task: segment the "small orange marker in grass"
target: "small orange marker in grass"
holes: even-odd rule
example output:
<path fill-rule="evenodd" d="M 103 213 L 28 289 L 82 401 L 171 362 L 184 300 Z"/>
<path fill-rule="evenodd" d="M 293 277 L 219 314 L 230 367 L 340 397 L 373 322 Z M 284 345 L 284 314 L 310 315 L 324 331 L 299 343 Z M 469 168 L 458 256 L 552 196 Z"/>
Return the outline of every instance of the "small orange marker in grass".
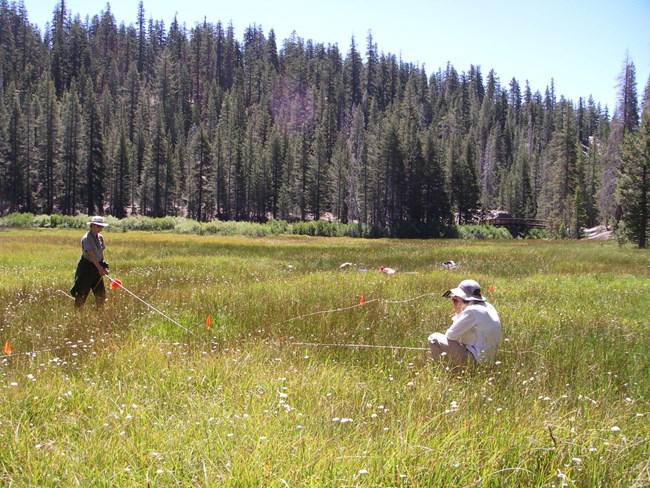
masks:
<path fill-rule="evenodd" d="M 205 326 L 206 329 L 210 329 L 211 325 L 211 315 L 208 315 L 206 319 Z"/>
<path fill-rule="evenodd" d="M 4 353 L 7 355 L 11 355 L 13 351 L 9 342 L 7 339 L 4 345 Z"/>

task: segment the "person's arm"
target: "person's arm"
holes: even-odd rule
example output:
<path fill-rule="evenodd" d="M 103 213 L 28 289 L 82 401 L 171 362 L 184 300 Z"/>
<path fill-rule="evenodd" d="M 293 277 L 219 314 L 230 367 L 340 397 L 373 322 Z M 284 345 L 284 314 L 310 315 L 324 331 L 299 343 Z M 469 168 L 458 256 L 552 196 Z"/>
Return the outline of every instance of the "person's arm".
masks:
<path fill-rule="evenodd" d="M 101 277 L 107 274 L 108 274 L 105 268 L 101 266 L 94 253 L 91 249 L 88 249 L 84 251 L 86 259 L 87 259 L 94 264 L 98 271 Z"/>
<path fill-rule="evenodd" d="M 456 314 L 453 319 L 453 323 L 445 333 L 445 336 L 449 339 L 458 341 L 460 337 L 461 337 L 474 326 L 474 321 L 471 315 L 465 311 Z"/>

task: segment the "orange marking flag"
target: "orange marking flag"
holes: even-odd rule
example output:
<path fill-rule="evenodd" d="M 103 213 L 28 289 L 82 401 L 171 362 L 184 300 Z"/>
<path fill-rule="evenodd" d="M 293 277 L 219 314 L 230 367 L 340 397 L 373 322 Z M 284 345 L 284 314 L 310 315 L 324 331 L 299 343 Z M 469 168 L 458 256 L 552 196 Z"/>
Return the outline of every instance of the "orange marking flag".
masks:
<path fill-rule="evenodd" d="M 366 304 L 365 303 L 365 299 L 364 295 L 361 295 L 360 298 L 359 304 L 362 305 Z"/>
<path fill-rule="evenodd" d="M 211 315 L 208 315 L 206 319 L 205 327 L 206 329 L 210 329 L 211 323 Z"/>
<path fill-rule="evenodd" d="M 7 355 L 11 355 L 13 351 L 9 342 L 7 339 L 4 345 L 4 353 Z"/>

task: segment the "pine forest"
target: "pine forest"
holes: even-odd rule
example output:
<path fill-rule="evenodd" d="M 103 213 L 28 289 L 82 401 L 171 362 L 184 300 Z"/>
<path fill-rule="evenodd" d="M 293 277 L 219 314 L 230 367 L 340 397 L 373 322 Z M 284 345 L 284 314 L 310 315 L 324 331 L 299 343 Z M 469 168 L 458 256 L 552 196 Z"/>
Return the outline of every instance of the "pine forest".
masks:
<path fill-rule="evenodd" d="M 372 236 L 428 237 L 447 236 L 456 225 L 482 221 L 492 211 L 506 212 L 512 217 L 546 219 L 550 236 L 578 238 L 585 229 L 601 224 L 621 228 L 639 247 L 647 246 L 650 173 L 650 88 L 639 97 L 633 60 L 622 58 L 617 105 L 612 112 L 590 97 L 573 101 L 555 92 L 552 76 L 543 93 L 515 80 L 500 80 L 497 73 L 474 65 L 460 71 L 450 63 L 432 72 L 381 50 L 369 31 L 366 39 L 351 38 L 348 46 L 318 43 L 293 35 L 284 41 L 253 23 L 239 37 L 232 26 L 207 20 L 188 26 L 147 18 L 143 1 L 134 6 L 134 22 L 116 21 L 108 4 L 99 14 L 84 20 L 66 9 L 65 0 L 53 5 L 52 21 L 41 27 L 31 24 L 23 2 L 0 1 L 0 215 L 16 212 L 156 217 L 181 216 L 204 222 L 214 220 L 264 222 L 272 219 L 292 221 L 328 220 L 360 224 Z"/>

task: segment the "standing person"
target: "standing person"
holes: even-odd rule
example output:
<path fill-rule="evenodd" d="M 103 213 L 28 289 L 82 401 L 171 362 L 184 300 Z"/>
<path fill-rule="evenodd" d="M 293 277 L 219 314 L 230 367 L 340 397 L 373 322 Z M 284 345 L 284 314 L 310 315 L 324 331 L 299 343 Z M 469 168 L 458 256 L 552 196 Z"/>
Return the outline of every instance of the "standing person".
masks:
<path fill-rule="evenodd" d="M 104 260 L 103 254 L 105 247 L 104 239 L 101 232 L 108 224 L 102 216 L 95 216 L 86 224 L 90 226 L 90 230 L 81 238 L 81 245 L 82 253 L 77 265 L 73 286 L 70 292 L 75 299 L 76 308 L 81 308 L 85 302 L 88 295 L 91 289 L 95 297 L 95 301 L 97 306 L 103 305 L 106 296 L 106 292 L 103 280 L 103 276 L 108 274 L 108 265 Z"/>
<path fill-rule="evenodd" d="M 434 359 L 439 360 L 445 359 L 450 362 L 452 366 L 466 366 L 472 364 L 494 362 L 501 339 L 501 323 L 496 309 L 482 296 L 479 283 L 473 280 L 464 280 L 458 286 L 444 293 L 443 297 L 451 299 L 455 314 L 452 318 L 452 324 L 444 334 L 436 332 L 428 337 L 429 348 Z"/>

